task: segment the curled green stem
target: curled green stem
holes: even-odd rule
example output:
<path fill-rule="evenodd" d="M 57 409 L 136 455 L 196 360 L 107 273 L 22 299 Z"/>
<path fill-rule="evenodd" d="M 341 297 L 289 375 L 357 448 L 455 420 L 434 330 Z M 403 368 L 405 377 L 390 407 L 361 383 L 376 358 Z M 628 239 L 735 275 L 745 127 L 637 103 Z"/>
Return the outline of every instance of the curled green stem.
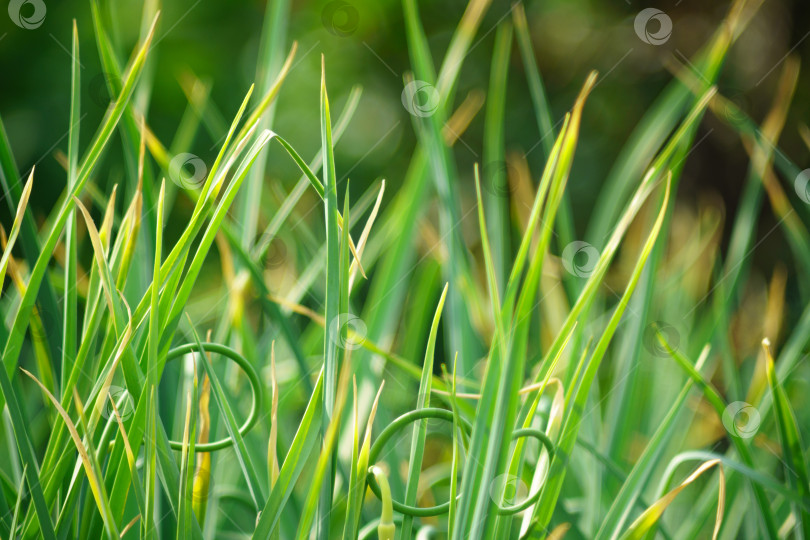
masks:
<path fill-rule="evenodd" d="M 239 433 L 243 436 L 257 423 L 262 396 L 262 385 L 258 374 L 255 369 L 246 358 L 231 348 L 221 344 L 204 342 L 200 345 L 204 351 L 199 351 L 200 347 L 195 343 L 181 345 L 170 350 L 167 357 L 167 362 L 182 357 L 186 354 L 196 351 L 201 353 L 210 352 L 226 357 L 235 362 L 245 373 L 249 381 L 252 391 L 252 399 L 251 408 L 248 417 L 239 429 Z M 194 451 L 198 453 L 215 451 L 231 446 L 235 441 L 229 436 L 217 441 L 197 444 Z M 182 442 L 169 440 L 169 444 L 172 449 L 179 450 L 183 448 Z"/>
<path fill-rule="evenodd" d="M 387 478 L 382 469 L 377 466 L 373 466 L 368 470 L 374 477 L 379 487 L 382 504 L 382 508 L 380 522 L 377 528 L 379 540 L 393 540 L 396 532 L 396 527 L 393 521 L 393 508 L 391 492 Z"/>
<path fill-rule="evenodd" d="M 384 446 L 399 431 L 409 424 L 416 421 L 429 418 L 453 422 L 453 415 L 451 411 L 439 408 L 423 408 L 410 411 L 397 418 L 382 431 L 372 446 L 369 453 L 369 462 L 376 462 L 381 453 Z M 381 486 L 377 480 L 376 467 L 369 469 L 368 484 L 372 492 L 382 501 L 385 512 L 386 497 L 393 509 L 399 513 L 417 517 L 437 516 L 449 512 L 449 501 L 430 507 L 419 507 L 407 505 L 392 499 L 390 492 L 384 493 Z M 511 440 L 526 437 L 536 438 L 553 457 L 556 448 L 546 434 L 540 430 L 532 428 L 515 429 L 511 434 Z M 542 486 L 524 500 L 512 506 L 501 506 L 498 501 L 493 500 L 498 514 L 503 515 L 512 515 L 524 510 L 533 504 L 540 498 Z M 468 436 L 472 429 L 468 421 L 462 419 L 460 425 L 462 433 Z"/>

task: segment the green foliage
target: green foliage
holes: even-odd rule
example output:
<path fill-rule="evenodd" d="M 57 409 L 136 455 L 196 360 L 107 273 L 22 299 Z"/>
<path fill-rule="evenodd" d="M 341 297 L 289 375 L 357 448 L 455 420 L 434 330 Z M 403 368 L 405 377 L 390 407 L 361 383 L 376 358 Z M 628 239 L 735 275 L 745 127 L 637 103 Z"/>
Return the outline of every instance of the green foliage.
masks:
<path fill-rule="evenodd" d="M 778 144 L 799 78 L 797 61 L 787 60 L 771 112 L 761 127 L 717 90 L 724 64 L 760 5 L 736 0 L 714 34 L 687 64 L 694 72 L 674 67 L 672 80 L 642 116 L 602 185 L 594 211 L 585 218 L 572 215 L 571 186 L 582 149 L 597 137 L 586 129 L 601 78 L 592 71 L 555 124 L 526 11 L 521 3 L 495 22 L 485 100 L 473 93 L 459 101 L 455 91 L 479 39 L 490 1 L 470 0 L 439 63 L 417 0 L 402 0 L 402 24 L 412 70 L 404 75 L 402 102 L 413 123 L 415 147 L 398 182 L 355 182 L 335 149 L 366 107 L 358 85 L 342 100 L 333 125 L 328 89 L 343 73 L 322 55 L 318 102 L 296 121 L 320 131 L 315 158 L 307 163 L 299 150 L 310 142 L 276 131 L 276 105 L 303 74 L 293 68 L 307 56 L 287 40 L 291 3 L 282 0 L 267 3 L 255 77 L 229 124 L 222 120 L 207 84 L 190 75 L 188 107 L 168 145 L 157 136 L 147 103 L 165 76 L 154 60 L 164 28 L 157 2 L 144 2 L 137 44 L 128 55 L 116 5 L 92 0 L 88 11 L 111 102 L 83 152 L 80 28 L 73 22 L 64 192 L 42 221 L 31 206 L 31 194 L 49 182 L 32 169 L 23 188 L 5 129 L 0 122 L 0 181 L 13 218 L 2 228 L 0 417 L 0 538 L 326 538 L 404 540 L 414 538 L 810 538 L 806 383 L 810 314 L 807 193 L 796 189 L 804 173 Z M 708 116 L 726 123 L 751 155 L 738 213 L 727 220 L 728 248 L 722 243 L 723 212 L 710 204 L 695 209 L 677 197 L 701 125 Z M 542 147 L 542 171 L 508 150 L 510 89 L 525 83 L 540 140 L 521 143 Z M 764 194 L 790 250 L 765 287 L 751 259 Z M 483 106 L 483 162 L 467 166 L 454 147 Z M 210 168 L 192 150 L 203 129 L 218 142 Z M 323 11 L 346 10 L 349 22 L 330 22 L 338 33 L 353 21 L 350 3 L 330 2 Z M 285 166 L 302 174 L 288 193 L 278 180 Z M 121 158 L 121 189 L 108 179 L 104 166 Z M 749 335 L 766 341 L 764 351 L 744 346 Z"/>

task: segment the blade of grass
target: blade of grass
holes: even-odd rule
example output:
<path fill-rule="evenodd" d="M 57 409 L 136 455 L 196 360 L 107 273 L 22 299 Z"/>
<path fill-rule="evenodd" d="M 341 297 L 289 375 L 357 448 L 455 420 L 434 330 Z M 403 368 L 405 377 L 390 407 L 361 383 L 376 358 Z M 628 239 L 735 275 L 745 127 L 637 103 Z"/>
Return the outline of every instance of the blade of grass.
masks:
<path fill-rule="evenodd" d="M 28 430 L 28 426 L 25 421 L 16 395 L 13 390 L 11 382 L 5 371 L 0 368 L 0 389 L 6 399 L 6 403 L 17 446 L 22 463 L 36 515 L 38 519 L 40 534 L 47 540 L 55 540 L 56 536 L 37 472 L 38 468 L 36 458 Z"/>
<path fill-rule="evenodd" d="M 177 506 L 178 510 L 178 514 L 176 534 L 176 538 L 190 538 L 189 516 L 187 510 L 190 485 L 190 478 L 189 473 L 191 469 L 190 464 L 193 463 L 193 449 L 190 445 L 190 438 L 194 437 L 191 426 L 191 421 L 193 401 L 190 391 L 186 396 L 187 402 L 186 413 L 183 432 L 183 446 L 181 452 L 181 457 L 180 478 L 181 480 Z"/>
<path fill-rule="evenodd" d="M 113 107 L 108 110 L 86 154 L 79 167 L 75 184 L 70 192 L 71 196 L 65 199 L 30 276 L 28 286 L 14 321 L 13 327 L 3 353 L 3 359 L 7 373 L 10 377 L 15 370 L 22 347 L 24 330 L 27 326 L 32 308 L 52 255 L 74 202 L 73 197 L 79 194 L 87 181 L 123 112 L 124 108 L 130 97 L 135 83 L 143 67 L 157 20 L 156 18 L 147 38 L 135 55 L 128 69 L 123 88 Z M 4 397 L 0 397 L 0 410 L 4 404 Z"/>
<path fill-rule="evenodd" d="M 461 457 L 460 431 L 461 427 L 458 406 L 456 396 L 456 370 L 457 362 L 453 362 L 453 367 L 452 380 L 450 386 L 451 390 L 450 403 L 453 414 L 452 449 L 452 456 L 450 484 L 449 496 L 448 521 L 448 529 L 447 533 L 448 537 L 453 537 L 453 531 L 456 522 L 458 483 L 459 462 Z"/>
<path fill-rule="evenodd" d="M 352 464 L 352 479 L 348 494 L 348 498 L 343 540 L 353 540 L 357 537 L 363 501 L 366 493 L 366 483 L 373 422 L 376 415 L 377 409 L 384 385 L 384 380 L 378 390 L 368 417 L 363 441 L 358 453 Z M 357 413 L 358 409 L 355 403 L 355 410 Z"/>
<path fill-rule="evenodd" d="M 711 460 L 703 464 L 678 486 L 656 502 L 637 518 L 621 538 L 625 540 L 641 540 L 647 532 L 658 520 L 669 505 L 681 491 L 693 483 L 708 470 L 715 466 L 719 466 L 720 476 L 720 491 L 715 525 L 711 539 L 716 540 L 720 531 L 725 501 L 725 479 L 721 462 L 717 460 Z"/>
<path fill-rule="evenodd" d="M 77 255 L 76 220 L 75 211 L 71 211 L 67 221 L 65 245 L 66 258 L 64 280 L 64 308 L 62 340 L 62 350 L 60 374 L 61 378 L 59 387 L 63 389 L 77 352 L 77 324 L 78 316 L 76 283 L 77 279 Z M 68 140 L 68 189 L 72 188 L 76 181 L 79 147 L 79 119 L 81 111 L 80 102 L 80 73 L 78 29 L 74 18 L 72 35 L 71 92 L 70 125 Z"/>
<path fill-rule="evenodd" d="M 386 224 L 390 219 L 390 230 L 396 232 L 386 235 L 388 243 L 386 252 L 378 265 L 374 278 L 371 282 L 362 317 L 368 326 L 364 345 L 371 343 L 383 343 L 398 330 L 405 297 L 411 292 L 410 283 L 416 258 L 412 248 L 418 226 L 428 206 L 429 194 L 428 154 L 424 148 L 418 146 L 405 174 L 405 179 L 390 207 L 384 214 Z M 468 5 L 467 10 L 452 39 L 439 75 L 438 87 L 441 99 L 449 99 L 460 67 L 459 58 L 463 57 L 470 44 L 488 2 L 476 0 Z M 408 362 L 398 362 L 396 357 L 385 353 L 378 346 L 376 351 L 365 352 L 358 360 L 358 365 L 369 367 L 357 373 L 362 394 L 372 393 L 381 378 L 385 364 L 375 359 L 372 353 L 393 363 L 418 379 L 420 375 L 419 369 Z M 449 121 L 442 134 L 447 145 L 452 146 L 464 132 L 480 108 L 483 98 L 472 91 Z M 371 405 L 370 399 L 362 400 L 359 405 L 361 411 L 367 411 Z M 391 420 L 385 410 L 379 410 L 378 415 L 383 423 Z M 397 482 L 393 489 L 404 489 L 398 477 L 394 476 L 391 480 Z M 442 384 L 441 379 L 436 379 L 433 385 Z M 460 401 L 459 406 L 468 405 Z"/>
<path fill-rule="evenodd" d="M 9 537 L 12 538 L 16 535 L 16 531 L 21 505 L 23 499 L 25 479 L 27 466 L 27 464 L 23 466 L 22 477 L 23 477 L 18 488 L 18 494 L 16 503 L 15 503 L 11 522 L 9 530 Z"/>
<path fill-rule="evenodd" d="M 160 341 L 160 320 L 159 287 L 155 285 L 151 288 L 149 316 L 145 390 L 148 396 L 157 392 L 158 376 L 158 353 Z M 155 242 L 152 281 L 153 285 L 162 282 L 161 269 L 163 234 L 165 194 L 165 178 L 161 183 L 157 207 L 156 222 L 154 227 L 155 235 Z M 142 522 L 148 538 L 156 534 L 153 528 L 154 518 L 152 514 L 155 503 L 156 469 L 149 467 L 146 487 L 152 488 L 147 492 L 147 504 L 145 518 Z M 156 463 L 156 445 L 149 445 L 146 449 L 146 460 L 150 465 Z M 146 416 L 151 419 L 156 417 L 157 411 L 151 408 L 156 405 L 150 398 L 146 410 Z M 183 520 L 182 512 L 178 512 L 178 526 Z M 201 349 L 200 353 L 205 354 Z"/>
<path fill-rule="evenodd" d="M 631 179 L 641 175 L 649 162 L 655 155 L 681 116 L 683 109 L 689 102 L 689 90 L 677 81 L 672 81 L 660 95 L 636 126 L 602 186 L 598 199 L 601 203 L 595 207 L 589 223 L 586 239 L 598 248 L 602 244 L 604 233 L 620 214 L 623 203 L 632 189 Z M 747 25 L 760 5 L 761 1 L 736 0 L 729 9 L 725 22 L 718 27 L 712 39 L 696 56 L 691 62 L 705 81 L 701 93 L 715 82 L 726 57 L 729 48 Z"/>
<path fill-rule="evenodd" d="M 137 464 L 136 457 L 129 442 L 119 411 L 118 406 L 112 396 L 108 394 L 108 398 L 125 447 L 128 462 L 130 467 L 133 484 L 133 489 L 141 516 L 146 515 L 145 506 L 144 493 L 137 471 Z M 124 533 L 122 530 L 122 537 Z"/>
<path fill-rule="evenodd" d="M 358 471 L 360 446 L 359 423 L 360 423 L 357 400 L 357 384 L 356 377 L 353 377 L 352 384 L 353 394 L 352 392 L 353 400 L 352 415 L 353 421 L 351 466 L 349 475 L 350 483 L 347 501 L 346 516 L 344 522 L 343 540 L 348 540 L 353 539 L 356 535 L 356 525 L 360 509 L 355 506 L 356 497 L 352 495 L 357 486 L 355 484 L 358 477 Z M 364 483 L 362 488 L 365 488 Z"/>
<path fill-rule="evenodd" d="M 77 197 L 74 202 L 83 215 L 94 250 L 95 260 L 100 272 L 102 287 L 108 306 L 110 313 L 114 315 L 112 321 L 118 335 L 123 334 L 123 310 L 122 303 L 115 288 L 111 272 L 105 256 L 105 251 L 99 234 L 92 219 L 87 210 Z"/>
<path fill-rule="evenodd" d="M 275 340 L 271 344 L 271 385 L 272 398 L 270 419 L 271 423 L 268 444 L 268 472 L 269 486 L 271 491 L 278 479 L 279 471 L 279 464 L 277 452 L 278 432 L 278 398 L 278 384 L 276 374 L 275 347 Z"/>
<path fill-rule="evenodd" d="M 560 436 L 559 443 L 547 475 L 540 498 L 530 513 L 538 524 L 531 532 L 531 538 L 537 538 L 545 532 L 550 521 L 552 512 L 560 493 L 563 479 L 566 473 L 567 459 L 573 449 L 585 409 L 588 394 L 596 372 L 643 271 L 646 262 L 658 237 L 668 207 L 670 182 L 668 178 L 666 185 L 665 193 L 658 216 L 638 258 L 629 282 L 620 300 L 611 317 L 607 328 L 599 339 L 575 395 Z"/>
<path fill-rule="evenodd" d="M 694 380 L 719 418 L 723 417 L 727 404 L 712 383 L 706 380 L 680 351 L 673 350 L 660 331 L 657 331 L 657 338 L 668 354 L 675 360 L 677 364 L 688 376 Z M 770 506 L 770 502 L 759 484 L 753 483 L 751 485 L 755 499 L 760 511 L 761 523 L 767 536 L 771 538 L 777 538 L 777 529 L 774 515 Z M 730 438 L 743 464 L 750 469 L 754 468 L 751 453 L 744 440 L 736 434 L 731 434 Z"/>
<path fill-rule="evenodd" d="M 379 192 L 373 208 L 367 220 L 360 237 L 357 246 L 357 252 L 358 256 L 362 256 L 368 238 L 377 216 L 383 197 L 385 190 L 385 180 L 382 179 Z M 351 293 L 356 276 L 359 269 L 358 261 L 356 258 L 351 265 L 348 288 L 350 295 Z"/>
<path fill-rule="evenodd" d="M 281 226 L 287 220 L 293 209 L 305 192 L 308 183 L 314 187 L 322 195 L 322 185 L 315 175 L 319 172 L 323 162 L 323 153 L 321 149 L 308 165 L 301 166 L 298 160 L 303 161 L 293 147 L 282 138 L 278 136 L 276 138 L 300 168 L 303 174 L 285 201 L 274 215 L 251 253 L 252 257 L 257 260 L 262 259 Z M 336 123 L 333 132 L 333 143 L 337 144 L 354 114 L 363 91 L 359 86 L 354 86 Z"/>
<path fill-rule="evenodd" d="M 596 80 L 596 74 L 592 72 L 583 86 L 572 110 L 571 119 L 561 137 L 562 141 L 559 160 L 552 165 L 552 176 L 548 199 L 543 216 L 543 229 L 539 246 L 532 260 L 519 297 L 512 329 L 509 336 L 504 335 L 503 340 L 509 343 L 499 352 L 502 360 L 493 362 L 494 356 L 487 370 L 472 439 L 470 453 L 484 456 L 478 468 L 474 484 L 471 478 L 462 483 L 462 500 L 472 497 L 472 489 L 475 493 L 475 504 L 467 522 L 472 537 L 477 538 L 482 534 L 490 536 L 495 526 L 494 500 L 489 493 L 492 480 L 505 471 L 509 460 L 507 452 L 511 437 L 493 437 L 485 442 L 480 438 L 490 431 L 497 433 L 509 433 L 513 427 L 520 407 L 518 392 L 522 384 L 526 356 L 525 352 L 529 329 L 529 323 L 545 255 L 551 238 L 551 228 L 572 164 L 578 136 L 579 124 L 586 99 Z M 513 316 L 508 297 L 501 317 L 506 322 L 510 322 Z M 461 529 L 456 529 L 457 536 Z"/>
<path fill-rule="evenodd" d="M 766 354 L 768 382 L 773 396 L 774 412 L 776 417 L 779 436 L 781 442 L 783 463 L 790 487 L 801 497 L 810 500 L 810 484 L 805 457 L 805 452 L 801 439 L 800 432 L 795 415 L 782 384 L 777 380 L 769 341 L 766 337 L 762 344 Z M 810 538 L 810 513 L 807 509 L 794 504 L 793 513 L 797 522 L 797 537 L 800 529 L 802 538 Z"/>
<path fill-rule="evenodd" d="M 265 9 L 265 17 L 263 22 L 260 48 L 255 77 L 260 95 L 268 93 L 283 64 L 284 56 L 284 45 L 288 23 L 290 6 L 289 0 L 268 3 Z M 237 222 L 241 227 L 241 238 L 244 248 L 250 249 L 257 231 L 260 205 L 255 203 L 262 200 L 262 188 L 266 166 L 267 154 L 266 149 L 258 156 L 257 161 L 247 180 L 247 184 L 241 195 Z M 259 130 L 270 129 L 273 121 L 275 105 L 275 100 L 268 107 L 258 124 Z"/>
<path fill-rule="evenodd" d="M 257 509 L 261 508 L 266 500 L 260 483 L 244 440 L 240 432 L 239 427 L 221 383 L 205 353 L 196 331 L 189 317 L 189 321 L 197 345 L 204 369 L 210 381 L 214 396 L 221 413 L 226 420 L 225 424 L 228 434 L 234 441 L 234 448 L 252 499 Z"/>
<path fill-rule="evenodd" d="M 325 61 L 322 56 L 321 85 L 320 92 L 321 106 L 320 121 L 323 158 L 325 223 L 326 227 L 326 272 L 325 319 L 330 324 L 339 317 L 340 297 L 340 245 L 338 237 L 336 175 L 332 140 L 330 111 L 325 78 Z M 327 448 L 328 432 L 339 416 L 333 416 L 337 387 L 337 375 L 340 369 L 337 345 L 334 338 L 324 338 L 324 395 L 322 426 L 323 447 Z M 325 473 L 328 481 L 322 485 L 320 501 L 318 505 L 320 520 L 318 538 L 327 538 L 329 529 L 329 517 L 332 504 L 333 477 L 332 460 L 330 455 Z M 348 223 L 344 223 L 344 228 L 348 230 Z"/>
<path fill-rule="evenodd" d="M 779 495 L 789 501 L 798 503 L 803 508 L 810 509 L 810 500 L 803 498 L 780 481 L 770 476 L 726 456 L 715 452 L 696 450 L 680 453 L 672 458 L 662 476 L 661 484 L 658 489 L 659 497 L 668 490 L 676 470 L 681 464 L 692 461 L 704 462 L 714 460 L 721 462 L 724 468 L 740 473 L 753 484 Z"/>
<path fill-rule="evenodd" d="M 447 295 L 449 284 L 446 283 L 438 303 L 432 322 L 423 364 L 422 374 L 415 409 L 422 409 L 430 406 L 430 399 L 435 347 L 439 324 L 442 312 Z M 419 478 L 421 471 L 427 433 L 427 419 L 422 419 L 414 426 L 409 456 L 407 484 L 404 504 L 413 506 L 416 502 Z M 398 533 L 398 538 L 403 540 L 411 538 L 411 532 L 413 524 L 413 516 L 404 515 L 402 525 Z"/>
<path fill-rule="evenodd" d="M 5 243 L 5 247 L 0 263 L 0 287 L 3 285 L 5 276 L 9 263 L 14 245 L 18 236 L 33 185 L 33 167 L 29 178 L 22 192 L 15 217 L 10 231 Z"/>
<path fill-rule="evenodd" d="M 435 112 L 424 118 L 415 118 L 420 142 L 429 158 L 429 164 L 432 169 L 436 190 L 440 200 L 439 225 L 441 237 L 446 239 L 448 259 L 444 268 L 443 280 L 450 283 L 471 282 L 466 252 L 457 226 L 460 222 L 459 197 L 456 188 L 458 184 L 452 156 L 442 134 L 442 129 L 446 121 L 446 100 L 455 77 L 448 75 L 447 82 L 436 77 L 426 36 L 420 20 L 416 0 L 403 0 L 407 41 L 415 79 L 431 85 L 436 81 L 439 94 Z M 458 351 L 463 368 L 462 375 L 466 377 L 472 370 L 473 359 L 477 358 L 476 343 L 460 288 L 454 287 L 450 289 L 448 301 L 448 333 L 446 340 L 448 350 Z M 467 32 L 475 30 L 478 21 L 489 2 L 478 2 L 469 6 L 470 11 L 481 9 L 468 19 L 466 14 L 460 25 Z M 454 69 L 459 69 L 464 57 L 463 51 L 468 45 L 455 39 L 451 42 L 447 57 L 458 63 Z"/>
<path fill-rule="evenodd" d="M 278 479 L 271 491 L 252 536 L 256 540 L 268 538 L 278 524 L 283 508 L 292 494 L 294 485 L 305 465 L 307 459 L 319 441 L 323 403 L 323 371 L 322 369 L 292 443 L 280 470 Z"/>
<path fill-rule="evenodd" d="M 675 422 L 695 382 L 689 378 L 664 419 L 660 423 L 641 456 L 636 462 L 618 494 L 614 499 L 606 516 L 595 539 L 616 538 L 621 530 L 652 471 L 662 454 L 675 426 Z M 703 348 L 695 366 L 695 370 L 701 370 L 709 354 L 709 346 Z"/>
<path fill-rule="evenodd" d="M 22 200 L 23 189 L 21 188 L 22 182 L 14 160 L 13 154 L 4 125 L 0 116 L 0 185 L 3 189 L 2 198 L 6 200 L 10 215 L 14 215 Z M 61 326 L 55 292 L 52 284 L 49 280 L 45 280 L 36 299 L 40 304 L 43 311 L 54 316 L 53 326 L 46 326 L 46 332 L 51 358 L 59 358 L 59 336 L 57 327 Z M 36 225 L 31 213 L 23 213 L 19 227 L 21 236 L 20 240 L 23 254 L 30 268 L 34 267 L 41 254 L 42 248 L 38 235 Z M 0 343 L 6 343 L 7 339 L 4 331 Z M 33 173 L 34 167 L 32 166 L 29 176 Z"/>
<path fill-rule="evenodd" d="M 550 157 L 556 135 L 552 123 L 551 109 L 547 99 L 544 84 L 536 60 L 523 4 L 517 2 L 513 7 L 512 14 L 519 48 L 529 89 L 541 144 L 541 148 L 544 153 L 544 161 Z M 570 200 L 566 191 L 561 202 L 557 217 L 558 245 L 561 251 L 574 240 L 574 232 L 573 219 Z"/>
<path fill-rule="evenodd" d="M 483 156 L 485 179 L 489 187 L 485 197 L 486 212 L 490 215 L 489 226 L 490 235 L 494 241 L 493 259 L 498 290 L 504 292 L 509 269 L 511 227 L 509 216 L 509 180 L 506 175 L 504 142 L 504 118 L 509 62 L 511 54 L 512 25 L 507 21 L 497 26 L 490 70 L 489 88 L 486 102 Z"/>
<path fill-rule="evenodd" d="M 331 508 L 324 509 L 319 505 L 323 500 L 323 487 L 330 481 L 327 477 L 340 425 L 341 412 L 346 399 L 349 369 L 343 368 L 337 386 L 332 419 L 323 438 L 323 446 L 315 467 L 305 503 L 300 517 L 297 531 L 295 536 L 296 540 L 307 540 L 310 536 L 314 527 L 320 531 L 324 530 L 323 523 L 313 524 L 317 511 L 320 522 L 329 522 Z M 328 525 L 326 531 L 328 535 Z"/>
<path fill-rule="evenodd" d="M 77 430 L 67 413 L 49 390 L 32 374 L 21 367 L 20 370 L 37 384 L 56 409 L 69 430 L 72 440 L 78 451 L 94 498 L 99 510 L 103 517 L 107 534 L 113 537 L 118 537 L 117 527 L 109 509 L 109 502 L 103 482 L 100 482 L 100 477 L 98 463 L 94 463 Z"/>

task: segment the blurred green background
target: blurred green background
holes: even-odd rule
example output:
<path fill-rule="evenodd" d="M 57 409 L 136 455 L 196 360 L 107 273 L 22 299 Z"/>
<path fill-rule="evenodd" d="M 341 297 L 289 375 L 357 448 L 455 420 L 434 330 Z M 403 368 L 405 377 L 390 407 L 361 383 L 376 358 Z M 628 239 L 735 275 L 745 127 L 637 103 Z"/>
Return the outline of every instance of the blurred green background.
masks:
<path fill-rule="evenodd" d="M 601 184 L 632 129 L 672 76 L 666 65 L 685 64 L 708 39 L 729 8 L 729 2 L 679 0 L 654 3 L 673 20 L 673 32 L 667 42 L 658 46 L 643 43 L 634 32 L 633 21 L 638 11 L 653 4 L 628 1 L 545 0 L 525 2 L 537 57 L 554 115 L 561 120 L 590 69 L 599 70 L 601 78 L 587 106 L 577 155 L 569 186 L 577 230 L 581 235 L 591 209 L 598 204 Z M 336 148 L 339 179 L 351 178 L 353 200 L 375 180 L 385 177 L 390 191 L 401 184 L 416 141 L 411 118 L 401 103 L 403 76 L 409 65 L 400 2 L 350 0 L 293 2 L 286 42 L 298 41 L 299 49 L 291 75 L 282 87 L 273 127 L 307 158 L 319 150 L 318 91 L 321 54 L 325 54 L 330 95 L 337 112 L 354 84 L 364 87 L 361 104 L 347 132 Z M 89 1 L 48 2 L 45 20 L 36 29 L 22 29 L 3 15 L 0 36 L 0 64 L 3 68 L 0 110 L 21 173 L 36 164 L 37 172 L 32 205 L 36 216 L 44 216 L 62 192 L 67 177 L 55 158 L 56 151 L 66 152 L 69 102 L 71 20 L 76 18 L 80 34 L 83 90 L 82 143 L 89 141 L 109 102 L 93 37 Z M 214 116 L 230 120 L 254 76 L 265 1 L 165 1 L 147 74 L 154 82 L 147 115 L 158 138 L 168 145 L 188 104 L 181 84 L 191 74 L 210 84 Z M 803 0 L 767 0 L 735 46 L 721 78 L 720 90 L 760 123 L 771 103 L 786 54 L 807 58 L 810 48 L 810 5 Z M 687 205 L 707 196 L 722 200 L 727 216 L 732 216 L 750 160 L 735 133 L 711 115 L 707 115 L 689 158 L 678 195 Z M 525 153 L 535 179 L 543 168 L 543 154 L 517 46 L 513 44 L 509 77 L 506 125 L 506 152 Z M 497 1 L 491 5 L 462 70 L 456 106 L 470 91 L 487 89 L 495 25 L 510 14 L 512 3 Z M 440 60 L 467 3 L 461 0 L 421 3 L 421 17 L 430 38 L 435 63 Z M 801 168 L 810 160 L 797 128 L 810 111 L 810 76 L 804 71 L 780 144 Z M 264 190 L 266 218 L 301 174 L 279 146 L 273 146 L 266 171 L 269 188 Z M 482 160 L 483 110 L 454 148 L 469 207 L 473 200 L 472 164 Z M 139 34 L 141 2 L 116 1 L 119 17 L 107 21 L 120 27 L 123 50 L 131 50 Z M 110 146 L 96 184 L 109 193 L 113 184 L 125 181 L 119 143 Z M 788 250 L 780 234 L 774 234 L 754 253 L 755 263 L 765 271 Z M 201 129 L 192 150 L 210 165 L 220 146 L 207 130 Z M 772 229 L 776 222 L 768 204 L 762 205 L 760 236 Z M 311 196 L 298 206 L 300 216 L 318 204 Z M 1 222 L 10 223 L 10 210 L 6 204 L 0 206 Z"/>

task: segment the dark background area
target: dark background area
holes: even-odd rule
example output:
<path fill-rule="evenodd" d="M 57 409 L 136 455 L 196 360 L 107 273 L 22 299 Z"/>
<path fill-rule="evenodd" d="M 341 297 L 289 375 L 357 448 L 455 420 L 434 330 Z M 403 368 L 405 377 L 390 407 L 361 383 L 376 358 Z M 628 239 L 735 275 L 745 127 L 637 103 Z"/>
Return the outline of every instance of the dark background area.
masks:
<path fill-rule="evenodd" d="M 665 2 L 553 0 L 525 2 L 535 50 L 555 118 L 562 118 L 591 68 L 600 71 L 600 81 L 586 107 L 576 159 L 569 186 L 577 228 L 581 234 L 591 209 L 598 204 L 599 187 L 636 123 L 672 77 L 664 64 L 691 58 L 708 40 L 729 9 L 730 2 L 680 0 Z M 393 190 L 401 183 L 416 142 L 411 120 L 401 103 L 402 79 L 409 66 L 401 3 L 394 1 L 349 0 L 357 20 L 329 18 L 326 1 L 293 2 L 286 42 L 299 41 L 296 63 L 279 96 L 274 129 L 290 141 L 306 159 L 320 148 L 318 117 L 320 54 L 326 55 L 328 87 L 337 112 L 353 84 L 361 84 L 365 90 L 356 116 L 336 149 L 339 179 L 349 172 L 353 191 L 362 192 L 373 181 L 384 176 Z M 33 30 L 18 28 L 4 12 L 0 18 L 0 112 L 22 173 L 37 165 L 32 206 L 37 217 L 44 218 L 65 187 L 66 175 L 54 157 L 56 151 L 66 152 L 70 89 L 70 42 L 72 18 L 77 20 L 81 47 L 82 108 L 81 139 L 84 151 L 108 105 L 93 35 L 89 1 L 48 2 L 44 24 Z M 154 86 L 147 116 L 156 135 L 166 143 L 171 140 L 187 103 L 179 81 L 188 72 L 212 83 L 212 101 L 228 123 L 253 79 L 265 3 L 258 1 L 182 1 L 165 2 L 149 67 Z M 754 19 L 734 46 L 720 80 L 720 90 L 760 123 L 771 104 L 786 54 L 807 57 L 810 50 L 810 5 L 802 0 L 765 0 Z M 728 220 L 733 214 L 749 163 L 747 153 L 732 130 L 707 114 L 688 160 L 678 197 L 688 204 L 707 194 L 722 198 Z M 509 78 L 506 125 L 506 151 L 525 152 L 535 179 L 543 168 L 543 157 L 520 56 L 513 41 Z M 493 1 L 462 68 L 456 106 L 473 89 L 487 90 L 495 24 L 510 14 L 511 2 Z M 463 0 L 419 3 L 437 69 L 467 2 Z M 808 151 L 796 129 L 809 118 L 810 74 L 803 70 L 780 145 L 802 169 L 808 162 Z M 660 47 L 643 43 L 633 31 L 633 18 L 643 7 L 661 8 L 673 21 L 672 37 Z M 472 164 L 482 159 L 483 110 L 455 147 L 460 177 L 472 198 Z M 117 3 L 123 50 L 132 50 L 139 34 L 141 2 L 123 1 Z M 300 173 L 278 147 L 272 149 L 266 175 L 288 192 Z M 105 191 L 124 179 L 116 136 L 95 181 Z M 778 233 L 757 249 L 754 262 L 766 271 L 788 248 Z M 203 129 L 191 149 L 205 160 L 212 160 L 219 148 Z M 776 222 L 767 201 L 763 206 L 759 234 L 769 231 Z M 783 183 L 794 205 L 800 203 L 792 189 L 792 178 Z M 9 207 L 0 204 L 0 221 L 10 223 Z"/>

